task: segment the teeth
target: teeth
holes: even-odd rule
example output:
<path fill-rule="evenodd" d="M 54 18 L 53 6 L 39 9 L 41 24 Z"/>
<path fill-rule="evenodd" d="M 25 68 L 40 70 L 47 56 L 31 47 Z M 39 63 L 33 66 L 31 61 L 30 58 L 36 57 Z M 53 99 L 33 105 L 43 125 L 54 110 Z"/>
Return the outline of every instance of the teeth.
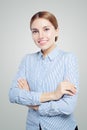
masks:
<path fill-rule="evenodd" d="M 46 42 L 46 40 L 42 40 L 44 41 L 38 41 L 41 43 Z"/>

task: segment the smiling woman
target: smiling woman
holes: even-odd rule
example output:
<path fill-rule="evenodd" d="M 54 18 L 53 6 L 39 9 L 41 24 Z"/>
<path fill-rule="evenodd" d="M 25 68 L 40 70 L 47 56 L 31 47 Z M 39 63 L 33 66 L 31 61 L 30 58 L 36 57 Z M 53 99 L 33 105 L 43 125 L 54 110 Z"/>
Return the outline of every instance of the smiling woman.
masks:
<path fill-rule="evenodd" d="M 58 49 L 60 48 L 55 44 L 58 38 L 58 25 L 57 20 L 55 16 L 49 12 L 43 11 L 41 11 L 32 16 L 30 23 L 30 29 L 32 33 L 32 37 L 35 43 L 41 50 L 38 52 L 31 54 L 26 55 L 23 59 L 19 68 L 19 70 L 16 76 L 16 77 L 12 83 L 12 86 L 9 93 L 9 98 L 12 103 L 16 103 L 27 106 L 28 108 L 28 113 L 26 126 L 26 130 L 79 130 L 76 126 L 77 124 L 74 118 L 73 113 L 76 105 L 78 94 L 79 81 L 78 76 L 79 78 L 78 69 L 78 65 L 76 56 L 72 53 L 66 52 L 62 50 Z"/>
<path fill-rule="evenodd" d="M 43 50 L 45 50 L 51 46 L 52 45 L 53 45 L 52 48 L 54 45 L 55 41 L 57 41 L 58 33 L 58 24 L 56 19 L 55 16 L 50 13 L 49 13 L 45 11 L 43 12 L 39 12 L 32 17 L 30 23 L 30 28 L 32 32 L 33 39 L 38 47 L 39 47 Z"/>
<path fill-rule="evenodd" d="M 56 30 L 54 27 L 48 20 L 41 18 L 37 18 L 39 19 L 34 20 L 31 26 L 31 29 L 34 42 L 35 40 L 36 45 L 42 49 L 43 53 L 44 54 L 45 54 L 45 50 L 44 52 L 45 49 L 47 54 L 47 50 L 50 50 L 48 49 L 50 46 L 50 49 L 54 48 L 55 46 L 54 42 L 55 44 L 55 37 L 59 36 L 58 35 L 58 27 Z"/>

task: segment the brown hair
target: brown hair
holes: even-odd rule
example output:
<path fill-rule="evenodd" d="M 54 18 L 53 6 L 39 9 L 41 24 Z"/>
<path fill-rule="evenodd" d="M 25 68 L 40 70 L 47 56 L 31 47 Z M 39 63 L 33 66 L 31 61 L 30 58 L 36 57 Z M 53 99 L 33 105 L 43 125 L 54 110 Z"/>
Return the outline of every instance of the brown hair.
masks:
<path fill-rule="evenodd" d="M 45 11 L 41 11 L 39 12 L 38 12 L 32 16 L 31 20 L 30 21 L 30 28 L 31 30 L 31 26 L 34 20 L 39 18 L 43 18 L 46 19 L 51 22 L 51 23 L 54 27 L 56 30 L 58 27 L 58 23 L 56 18 L 52 13 Z M 55 41 L 57 41 L 58 37 L 55 37 Z"/>

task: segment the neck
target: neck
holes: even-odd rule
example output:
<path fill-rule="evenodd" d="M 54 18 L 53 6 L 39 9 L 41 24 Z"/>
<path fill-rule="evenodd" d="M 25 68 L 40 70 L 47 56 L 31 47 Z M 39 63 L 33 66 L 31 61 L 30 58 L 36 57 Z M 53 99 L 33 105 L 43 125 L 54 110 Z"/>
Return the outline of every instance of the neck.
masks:
<path fill-rule="evenodd" d="M 42 50 L 43 55 L 45 58 L 47 54 L 48 55 L 56 46 L 56 44 L 54 44 L 47 49 L 46 50 Z"/>

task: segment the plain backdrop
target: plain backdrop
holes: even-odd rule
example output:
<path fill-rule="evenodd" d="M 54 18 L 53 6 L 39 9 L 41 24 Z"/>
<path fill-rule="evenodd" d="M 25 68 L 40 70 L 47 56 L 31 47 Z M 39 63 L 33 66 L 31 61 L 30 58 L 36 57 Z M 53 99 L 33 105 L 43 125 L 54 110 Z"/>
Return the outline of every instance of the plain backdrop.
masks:
<path fill-rule="evenodd" d="M 87 94 L 87 56 L 86 58 L 87 52 L 87 1 L 85 0 L 32 0 L 0 0 L 0 130 L 25 130 L 26 119 L 27 113 L 27 108 L 23 106 L 15 104 L 11 104 L 9 101 L 8 95 L 10 87 L 11 87 L 11 83 L 17 71 L 19 65 L 21 61 L 25 54 L 34 52 L 38 50 L 33 41 L 29 27 L 29 22 L 32 15 L 38 11 L 45 10 L 52 12 L 57 18 L 58 19 L 59 27 L 59 39 L 57 43 L 62 50 L 74 52 L 78 58 L 79 65 L 80 79 L 80 83 L 79 87 L 80 87 L 79 95 L 77 105 L 75 111 L 75 118 L 77 119 L 78 127 L 79 125 L 79 130 L 86 130 L 87 128 L 87 100 L 86 102 Z"/>

